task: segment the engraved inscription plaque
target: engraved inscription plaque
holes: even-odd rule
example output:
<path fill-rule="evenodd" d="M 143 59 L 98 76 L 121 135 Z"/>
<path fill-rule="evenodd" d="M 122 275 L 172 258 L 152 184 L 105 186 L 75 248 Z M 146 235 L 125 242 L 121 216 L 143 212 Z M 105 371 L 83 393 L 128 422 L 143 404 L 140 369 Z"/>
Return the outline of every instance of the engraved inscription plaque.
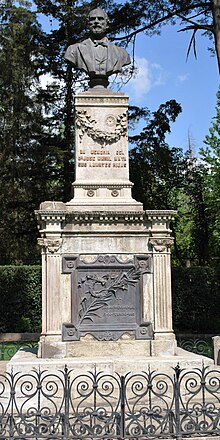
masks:
<path fill-rule="evenodd" d="M 79 256 L 72 257 L 70 256 L 63 257 L 63 273 L 72 273 L 72 322 L 63 324 L 63 340 L 79 340 L 81 336 L 88 334 L 92 335 L 99 340 L 116 340 L 126 333 L 134 335 L 136 339 L 149 339 L 152 337 L 151 322 L 143 322 L 142 315 L 142 293 L 143 275 L 151 271 L 151 257 L 147 255 L 141 255 L 135 256 L 133 261 L 121 261 L 116 256 L 100 255 L 93 262 L 82 261 Z"/>

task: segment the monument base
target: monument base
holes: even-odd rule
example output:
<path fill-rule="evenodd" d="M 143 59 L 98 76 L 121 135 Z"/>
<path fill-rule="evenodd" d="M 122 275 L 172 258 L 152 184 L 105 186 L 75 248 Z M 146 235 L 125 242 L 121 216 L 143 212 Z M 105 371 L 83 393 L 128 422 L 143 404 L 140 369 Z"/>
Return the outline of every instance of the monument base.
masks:
<path fill-rule="evenodd" d="M 113 211 L 111 212 L 120 211 L 143 212 L 143 204 L 137 201 L 131 197 L 131 189 L 133 185 L 131 182 L 124 183 L 122 182 L 117 182 L 117 186 L 114 182 L 105 184 L 96 181 L 88 183 L 82 181 L 73 183 L 73 187 L 74 197 L 65 205 L 67 210 L 70 212 L 81 211 L 94 211 L 92 212 L 101 211 Z"/>
<path fill-rule="evenodd" d="M 170 250 L 172 239 L 169 224 L 174 218 L 175 211 L 139 211 L 134 213 L 130 211 L 99 212 L 89 211 L 73 211 L 61 202 L 44 202 L 38 212 L 42 238 L 38 240 L 42 248 L 42 302 L 43 306 L 42 323 L 42 333 L 39 350 L 39 356 L 45 358 L 64 358 L 90 355 L 96 358 L 101 353 L 109 354 L 112 350 L 117 357 L 134 351 L 134 355 L 153 356 L 167 355 L 174 356 L 176 352 L 176 342 L 172 327 Z"/>
<path fill-rule="evenodd" d="M 172 375 L 172 369 L 179 365 L 181 369 L 191 368 L 191 370 L 195 368 L 200 368 L 203 366 L 210 366 L 214 364 L 213 360 L 207 357 L 191 353 L 179 348 L 177 348 L 175 356 L 148 356 L 147 354 L 139 355 L 137 353 L 128 353 L 120 357 L 113 355 L 112 346 L 109 349 L 108 356 L 98 356 L 95 358 L 90 356 L 84 357 L 71 357 L 63 359 L 39 358 L 37 356 L 31 349 L 20 349 L 7 364 L 7 371 L 16 373 L 17 372 L 28 373 L 32 370 L 46 370 L 51 373 L 64 369 L 67 365 L 68 369 L 73 369 L 76 376 L 85 374 L 89 371 L 103 371 L 107 374 L 125 374 L 129 372 L 134 374 L 149 370 L 149 369 L 160 372 L 170 372 Z"/>
<path fill-rule="evenodd" d="M 133 185 L 129 179 L 128 134 L 128 97 L 123 94 L 110 91 L 92 90 L 78 94 L 75 98 L 75 181 L 73 185 L 73 198 L 67 203 L 52 201 L 42 202 L 37 214 L 41 237 L 38 244 L 42 247 L 42 334 L 39 345 L 39 365 L 48 359 L 61 360 L 65 364 L 77 362 L 81 365 L 98 362 L 109 363 L 115 371 L 129 364 L 140 360 L 137 369 L 142 369 L 146 363 L 155 363 L 157 357 L 171 356 L 171 364 L 176 365 L 176 342 L 172 324 L 171 277 L 170 249 L 173 241 L 170 223 L 174 220 L 176 212 L 172 210 L 143 210 L 143 205 L 132 198 L 131 190 Z"/>
<path fill-rule="evenodd" d="M 108 340 L 96 341 L 91 335 L 87 335 L 79 341 L 71 341 L 65 342 L 61 341 L 59 337 L 53 336 L 41 336 L 39 344 L 38 354 L 38 358 L 64 359 L 74 359 L 79 358 L 83 360 L 89 356 L 90 359 L 96 361 L 97 358 L 102 357 L 109 358 L 110 353 L 114 353 L 114 356 L 118 358 L 126 357 L 128 355 L 136 359 L 136 357 L 167 356 L 175 356 L 177 348 L 174 334 L 167 335 L 166 338 L 150 340 L 137 340 L 126 334 L 119 340 L 115 341 Z"/>

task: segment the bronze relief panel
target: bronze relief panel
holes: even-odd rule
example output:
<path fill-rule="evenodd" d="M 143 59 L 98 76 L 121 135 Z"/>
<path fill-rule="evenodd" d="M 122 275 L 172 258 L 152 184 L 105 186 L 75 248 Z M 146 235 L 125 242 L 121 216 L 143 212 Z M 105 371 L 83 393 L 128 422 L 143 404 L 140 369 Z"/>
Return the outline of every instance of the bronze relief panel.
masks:
<path fill-rule="evenodd" d="M 142 321 L 143 307 L 143 274 L 151 272 L 151 257 L 147 255 L 137 255 L 130 261 L 123 262 L 115 255 L 100 255 L 92 262 L 88 262 L 81 260 L 78 255 L 73 257 L 69 256 L 63 257 L 63 273 L 72 273 L 72 322 L 63 324 L 63 340 L 79 340 L 81 336 L 88 334 L 92 335 L 99 340 L 116 340 L 126 333 L 133 335 L 137 339 L 150 339 L 152 331 L 151 323 Z"/>

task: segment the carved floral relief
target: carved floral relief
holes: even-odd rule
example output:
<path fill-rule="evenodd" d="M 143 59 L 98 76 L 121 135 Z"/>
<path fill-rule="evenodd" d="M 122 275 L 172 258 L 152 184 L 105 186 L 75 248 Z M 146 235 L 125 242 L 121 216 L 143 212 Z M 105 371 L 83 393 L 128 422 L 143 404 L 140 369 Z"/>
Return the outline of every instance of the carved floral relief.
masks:
<path fill-rule="evenodd" d="M 75 123 L 79 130 L 79 136 L 81 142 L 85 133 L 95 141 L 101 144 L 110 144 L 119 141 L 121 137 L 127 135 L 127 113 L 125 112 L 116 116 L 112 115 L 108 115 L 105 121 L 105 125 L 111 129 L 111 131 L 107 130 L 103 131 L 99 129 L 99 123 L 88 114 L 86 110 L 79 110 L 76 114 Z"/>

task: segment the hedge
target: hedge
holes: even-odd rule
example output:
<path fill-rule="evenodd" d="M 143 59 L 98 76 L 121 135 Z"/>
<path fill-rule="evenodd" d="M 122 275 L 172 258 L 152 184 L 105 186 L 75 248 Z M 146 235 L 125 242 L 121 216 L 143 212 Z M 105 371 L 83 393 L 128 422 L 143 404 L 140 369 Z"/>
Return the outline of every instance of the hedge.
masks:
<path fill-rule="evenodd" d="M 0 332 L 41 332 L 41 266 L 27 266 L 0 266 Z"/>
<path fill-rule="evenodd" d="M 172 275 L 173 309 L 173 314 L 174 330 L 182 332 L 190 332 L 207 333 L 220 334 L 220 268 L 216 269 L 209 267 L 192 267 L 190 268 L 172 268 Z"/>
<path fill-rule="evenodd" d="M 208 267 L 194 267 L 190 268 L 172 268 L 173 309 L 174 329 L 179 332 L 185 332 L 212 333 L 216 334 L 220 333 L 220 272 Z M 41 332 L 41 266 L 0 266 L 0 333 L 9 332 Z"/>

